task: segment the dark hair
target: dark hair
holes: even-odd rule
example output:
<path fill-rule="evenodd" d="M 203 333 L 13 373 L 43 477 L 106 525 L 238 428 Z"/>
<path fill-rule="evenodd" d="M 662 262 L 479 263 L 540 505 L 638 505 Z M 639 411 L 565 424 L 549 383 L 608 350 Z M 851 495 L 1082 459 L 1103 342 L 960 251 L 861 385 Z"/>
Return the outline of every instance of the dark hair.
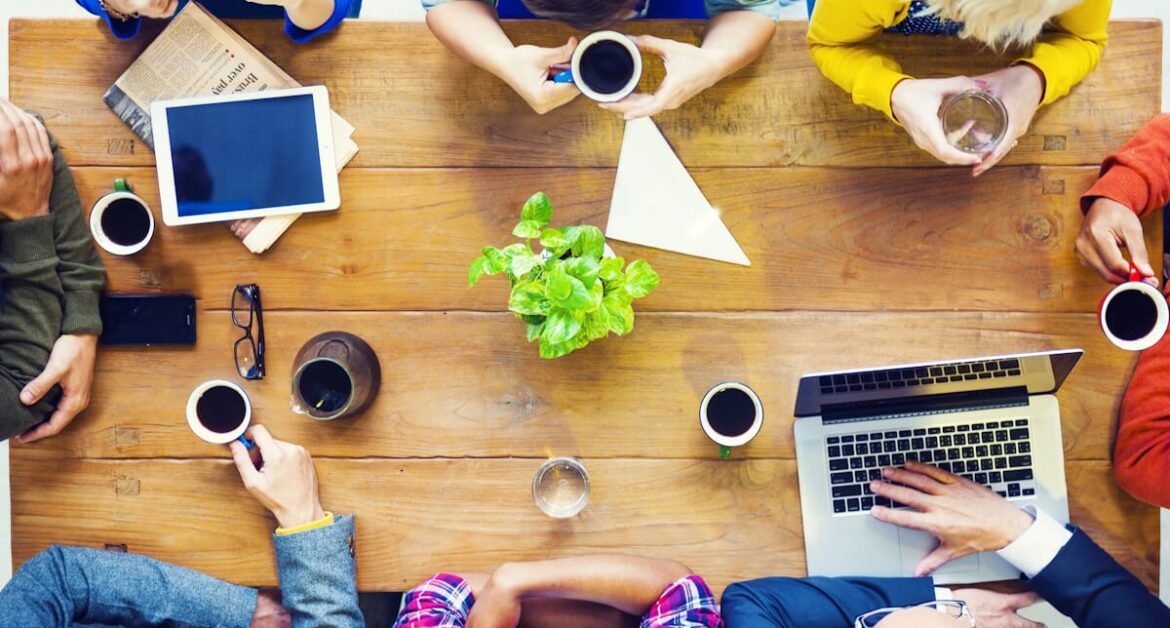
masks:
<path fill-rule="evenodd" d="M 535 15 L 564 22 L 575 28 L 588 31 L 601 29 L 621 20 L 637 4 L 638 0 L 522 0 L 523 4 Z"/>

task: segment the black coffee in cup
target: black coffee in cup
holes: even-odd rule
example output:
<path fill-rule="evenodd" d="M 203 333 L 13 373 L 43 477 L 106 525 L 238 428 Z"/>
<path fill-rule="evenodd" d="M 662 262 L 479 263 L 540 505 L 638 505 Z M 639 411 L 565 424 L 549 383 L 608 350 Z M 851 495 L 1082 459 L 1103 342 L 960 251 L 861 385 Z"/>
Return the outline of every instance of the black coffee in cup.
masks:
<path fill-rule="evenodd" d="M 135 199 L 127 198 L 118 198 L 110 203 L 104 210 L 100 218 L 101 229 L 108 239 L 119 246 L 133 246 L 142 242 L 148 237 L 151 223 L 148 209 Z"/>
<path fill-rule="evenodd" d="M 332 360 L 317 360 L 306 365 L 301 373 L 298 386 L 298 391 L 301 398 L 310 409 L 325 413 L 337 412 L 348 404 L 353 393 L 353 382 L 345 369 Z"/>
<path fill-rule="evenodd" d="M 1131 341 L 1143 338 L 1150 334 L 1157 322 L 1158 312 L 1156 305 L 1150 296 L 1144 292 L 1132 289 L 1128 289 L 1117 293 L 1109 302 L 1104 314 L 1105 323 L 1110 332 L 1119 339 L 1125 341 Z"/>
<path fill-rule="evenodd" d="M 623 89 L 630 82 L 635 70 L 634 60 L 629 50 L 619 42 L 608 40 L 603 40 L 592 45 L 582 54 L 579 64 L 579 71 L 584 82 L 589 88 L 600 94 L 613 94 Z"/>
<path fill-rule="evenodd" d="M 199 422 L 208 430 L 217 433 L 226 434 L 238 429 L 245 419 L 247 414 L 247 408 L 246 401 L 237 390 L 226 386 L 213 386 L 202 393 L 196 405 L 196 412 Z"/>
<path fill-rule="evenodd" d="M 746 392 L 737 388 L 726 388 L 717 392 L 708 400 L 706 411 L 708 422 L 712 429 L 726 437 L 732 438 L 740 436 L 748 431 L 756 421 L 756 406 L 751 396 Z"/>

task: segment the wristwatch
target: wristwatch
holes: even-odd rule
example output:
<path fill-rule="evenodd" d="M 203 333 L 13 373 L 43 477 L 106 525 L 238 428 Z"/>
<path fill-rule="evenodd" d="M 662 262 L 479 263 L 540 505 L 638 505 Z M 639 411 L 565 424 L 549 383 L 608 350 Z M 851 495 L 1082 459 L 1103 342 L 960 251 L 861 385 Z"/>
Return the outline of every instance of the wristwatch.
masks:
<path fill-rule="evenodd" d="M 129 20 L 138 18 L 139 14 L 135 12 L 129 15 L 123 14 L 111 8 L 106 4 L 106 0 L 98 0 L 99 7 L 110 16 L 124 22 Z"/>

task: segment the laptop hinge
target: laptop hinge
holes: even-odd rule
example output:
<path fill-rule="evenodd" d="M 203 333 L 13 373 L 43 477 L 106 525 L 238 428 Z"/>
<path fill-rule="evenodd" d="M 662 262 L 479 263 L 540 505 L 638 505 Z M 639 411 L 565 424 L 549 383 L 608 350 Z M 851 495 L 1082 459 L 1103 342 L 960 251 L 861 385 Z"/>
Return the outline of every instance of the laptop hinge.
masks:
<path fill-rule="evenodd" d="M 1024 406 L 1028 405 L 1027 387 L 1020 386 L 988 391 L 982 391 L 947 393 L 910 398 L 874 400 L 824 405 L 822 409 L 822 420 L 825 424 L 894 418 L 954 412 Z"/>

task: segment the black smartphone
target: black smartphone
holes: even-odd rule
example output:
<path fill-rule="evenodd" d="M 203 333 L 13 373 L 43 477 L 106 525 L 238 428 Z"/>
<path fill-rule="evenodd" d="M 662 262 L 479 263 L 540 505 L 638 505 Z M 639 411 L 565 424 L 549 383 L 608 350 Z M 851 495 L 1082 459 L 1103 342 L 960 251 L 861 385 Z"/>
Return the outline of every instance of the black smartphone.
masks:
<path fill-rule="evenodd" d="M 196 341 L 196 302 L 194 296 L 182 295 L 103 295 L 100 304 L 103 332 L 98 342 L 105 345 L 194 345 Z"/>

